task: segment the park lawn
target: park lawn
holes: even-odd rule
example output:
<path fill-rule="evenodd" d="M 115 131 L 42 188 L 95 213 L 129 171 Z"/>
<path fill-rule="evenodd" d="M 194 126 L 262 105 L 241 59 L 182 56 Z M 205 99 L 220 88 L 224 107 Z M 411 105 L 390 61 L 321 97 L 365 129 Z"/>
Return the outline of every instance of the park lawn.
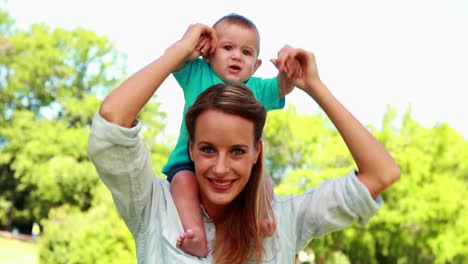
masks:
<path fill-rule="evenodd" d="M 33 243 L 30 243 L 8 238 L 0 237 L 0 259 L 2 264 L 37 264 L 37 245 Z"/>

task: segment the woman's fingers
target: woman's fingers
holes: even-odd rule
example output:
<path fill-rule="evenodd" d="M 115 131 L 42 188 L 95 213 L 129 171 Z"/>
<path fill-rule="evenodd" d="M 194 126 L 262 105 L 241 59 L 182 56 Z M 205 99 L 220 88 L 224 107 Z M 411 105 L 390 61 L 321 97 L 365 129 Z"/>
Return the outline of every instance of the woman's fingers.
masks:
<path fill-rule="evenodd" d="M 206 56 L 210 49 L 210 42 L 208 37 L 206 36 L 202 36 L 201 35 L 200 40 L 195 49 L 200 52 L 202 56 Z"/>

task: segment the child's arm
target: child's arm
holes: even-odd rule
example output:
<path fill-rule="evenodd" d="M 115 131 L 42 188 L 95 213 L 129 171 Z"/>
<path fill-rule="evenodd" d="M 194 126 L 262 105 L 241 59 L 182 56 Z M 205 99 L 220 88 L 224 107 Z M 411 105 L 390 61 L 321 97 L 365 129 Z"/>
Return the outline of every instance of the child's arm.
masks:
<path fill-rule="evenodd" d="M 299 75 L 301 70 L 298 62 L 295 60 L 286 59 L 295 51 L 292 47 L 286 45 L 278 52 L 277 59 L 272 59 L 271 61 L 279 70 L 277 78 L 278 78 L 279 94 L 279 98 L 282 98 L 288 94 L 293 90 L 295 86 L 292 80 L 293 75 Z M 277 62 L 278 60 L 287 62 L 280 65 L 279 66 Z"/>
<path fill-rule="evenodd" d="M 200 24 L 195 24 L 189 26 L 182 39 L 170 46 L 163 55 L 134 74 L 111 92 L 103 102 L 99 111 L 101 115 L 108 121 L 126 127 L 131 127 L 137 115 L 167 77 L 173 72 L 183 65 L 186 61 L 194 59 L 208 52 L 213 52 L 216 39 L 214 31 L 211 27 Z"/>
<path fill-rule="evenodd" d="M 283 72 L 279 72 L 278 75 L 279 94 L 279 98 L 283 98 L 293 90 L 295 86 L 291 79 Z"/>

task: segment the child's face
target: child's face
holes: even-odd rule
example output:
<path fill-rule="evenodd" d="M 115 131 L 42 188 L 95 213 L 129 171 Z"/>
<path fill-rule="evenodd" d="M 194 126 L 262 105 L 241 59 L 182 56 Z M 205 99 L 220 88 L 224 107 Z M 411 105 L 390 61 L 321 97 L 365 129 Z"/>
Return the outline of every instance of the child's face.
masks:
<path fill-rule="evenodd" d="M 214 28 L 217 35 L 217 45 L 215 51 L 208 59 L 208 61 L 216 74 L 226 83 L 242 83 L 249 79 L 255 72 L 261 64 L 261 60 L 258 59 L 259 41 L 257 31 L 244 27 L 238 25 L 232 24 L 227 21 L 220 21 Z"/>

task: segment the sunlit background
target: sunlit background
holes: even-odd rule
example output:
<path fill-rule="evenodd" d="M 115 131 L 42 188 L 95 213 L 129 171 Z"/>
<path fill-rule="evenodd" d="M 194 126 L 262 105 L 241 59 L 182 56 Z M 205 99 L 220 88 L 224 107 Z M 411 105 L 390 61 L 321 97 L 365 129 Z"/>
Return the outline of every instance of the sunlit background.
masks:
<path fill-rule="evenodd" d="M 262 77 L 273 77 L 278 73 L 269 61 L 285 43 L 316 53 L 321 79 L 363 124 L 372 126 L 371 130 L 395 158 L 402 171 L 402 178 L 382 195 L 385 203 L 365 228 L 353 226 L 312 241 L 297 257 L 298 263 L 334 264 L 367 263 L 427 263 L 468 264 L 468 134 L 466 91 L 468 84 L 468 0 L 397 0 L 393 1 L 359 0 L 216 1 L 70 0 L 0 0 L 0 77 L 0 153 L 0 263 L 119 263 L 135 263 L 135 247 L 132 237 L 116 210 L 109 192 L 99 179 L 86 151 L 90 122 L 102 99 L 115 84 L 133 73 L 162 54 L 168 46 L 180 39 L 189 24 L 198 22 L 210 25 L 223 15 L 233 12 L 245 15 L 256 23 L 260 31 L 262 65 L 255 75 Z M 348 150 L 339 136 L 325 120 L 314 101 L 298 89 L 287 97 L 287 103 L 299 110 L 277 111 L 270 115 L 264 133 L 266 169 L 275 182 L 275 194 L 280 195 L 300 194 L 327 179 L 339 176 L 355 168 Z M 139 116 L 146 126 L 140 135 L 149 152 L 153 169 L 158 177 L 176 138 L 182 117 L 183 95 L 173 77 L 169 77 L 158 91 L 156 100 L 168 115 L 166 119 L 156 104 L 147 104 Z M 170 135 L 161 131 L 165 124 Z M 386 107 L 397 109 L 397 115 Z M 403 115 L 410 110 L 411 116 Z"/>
<path fill-rule="evenodd" d="M 48 0 L 38 1 L 11 0 L 2 5 L 9 11 L 19 27 L 25 28 L 34 23 L 42 22 L 50 26 L 73 29 L 79 26 L 109 37 L 119 50 L 128 55 L 129 73 L 134 72 L 163 53 L 169 45 L 180 38 L 189 24 L 199 22 L 211 25 L 220 17 L 233 11 L 251 18 L 257 25 L 261 34 L 261 57 L 264 63 L 257 72 L 257 76 L 268 77 L 276 75 L 276 70 L 269 61 L 284 44 L 305 48 L 316 53 L 322 79 L 347 107 L 364 123 L 379 127 L 387 104 L 397 108 L 400 114 L 411 108 L 413 118 L 425 126 L 431 127 L 438 122 L 445 122 L 468 138 L 466 91 L 468 87 L 468 0 L 418 0 L 374 1 L 368 0 L 344 1 L 248 1 L 244 0 L 228 1 L 158 1 L 154 0 L 110 1 L 75 0 L 71 1 Z M 164 110 L 168 112 L 170 121 L 167 125 L 171 134 L 177 134 L 182 113 L 183 97 L 173 78 L 169 78 L 159 92 Z M 288 96 L 287 102 L 295 105 L 300 111 L 313 112 L 317 110 L 316 105 L 299 90 Z"/>

